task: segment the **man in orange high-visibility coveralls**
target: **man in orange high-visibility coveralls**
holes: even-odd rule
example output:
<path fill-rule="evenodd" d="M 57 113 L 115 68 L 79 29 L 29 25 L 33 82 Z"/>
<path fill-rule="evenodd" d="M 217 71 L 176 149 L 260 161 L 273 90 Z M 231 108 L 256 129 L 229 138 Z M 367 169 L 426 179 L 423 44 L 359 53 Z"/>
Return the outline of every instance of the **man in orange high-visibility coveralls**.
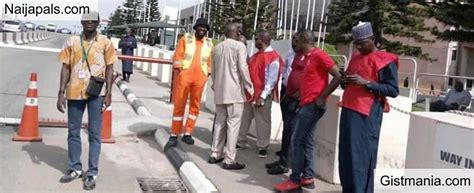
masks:
<path fill-rule="evenodd" d="M 171 135 L 167 144 L 166 147 L 175 147 L 177 144 L 177 137 L 184 132 L 184 135 L 181 140 L 189 145 L 193 145 L 194 141 L 191 135 L 199 113 L 202 94 L 205 85 L 211 70 L 211 58 L 210 56 L 213 45 L 210 38 L 205 37 L 210 27 L 208 26 L 207 19 L 201 18 L 196 21 L 196 22 L 193 28 L 196 33 L 187 33 L 181 38 L 179 40 L 173 59 L 173 66 L 174 70 L 179 72 L 173 90 L 173 99 L 174 105 L 171 132 Z M 184 131 L 183 130 L 183 124 L 185 109 L 188 97 L 190 94 L 190 106 Z"/>

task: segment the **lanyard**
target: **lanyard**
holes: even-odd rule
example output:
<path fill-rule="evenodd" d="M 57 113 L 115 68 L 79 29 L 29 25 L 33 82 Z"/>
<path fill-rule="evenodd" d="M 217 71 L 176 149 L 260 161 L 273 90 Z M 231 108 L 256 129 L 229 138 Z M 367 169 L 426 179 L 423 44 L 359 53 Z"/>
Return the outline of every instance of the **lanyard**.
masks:
<path fill-rule="evenodd" d="M 83 43 L 83 39 L 82 35 L 80 39 L 81 43 L 81 48 L 83 53 L 82 58 L 82 62 L 84 62 L 84 60 L 87 61 L 88 56 L 91 49 L 94 43 L 94 42 L 93 40 L 90 46 L 87 51 L 87 52 L 85 51 Z"/>

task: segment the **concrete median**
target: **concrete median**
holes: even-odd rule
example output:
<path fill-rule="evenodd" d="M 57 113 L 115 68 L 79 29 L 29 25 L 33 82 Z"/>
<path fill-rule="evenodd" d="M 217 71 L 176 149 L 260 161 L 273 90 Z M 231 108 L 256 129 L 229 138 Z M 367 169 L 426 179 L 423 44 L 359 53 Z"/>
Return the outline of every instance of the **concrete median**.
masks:
<path fill-rule="evenodd" d="M 0 32 L 0 35 L 1 43 L 6 44 L 19 45 L 24 44 L 31 43 L 48 39 L 50 35 L 45 32 L 39 31 L 31 31 L 29 32 Z"/>

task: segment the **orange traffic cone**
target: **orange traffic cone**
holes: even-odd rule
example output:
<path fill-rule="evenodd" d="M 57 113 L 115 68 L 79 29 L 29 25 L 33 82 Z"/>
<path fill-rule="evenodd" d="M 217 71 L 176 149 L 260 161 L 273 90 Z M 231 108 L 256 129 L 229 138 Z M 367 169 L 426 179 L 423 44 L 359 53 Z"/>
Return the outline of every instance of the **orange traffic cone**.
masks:
<path fill-rule="evenodd" d="M 115 140 L 113 136 L 112 135 L 112 110 L 111 106 L 110 106 L 106 108 L 106 109 L 102 114 L 102 123 L 101 138 L 101 142 L 104 143 L 115 143 Z"/>
<path fill-rule="evenodd" d="M 26 97 L 26 100 L 19 128 L 18 133 L 13 136 L 13 141 L 31 141 L 38 142 L 42 141 L 42 137 L 39 134 L 38 108 L 38 103 L 37 80 L 37 73 L 32 73 L 30 78 L 30 82 Z"/>

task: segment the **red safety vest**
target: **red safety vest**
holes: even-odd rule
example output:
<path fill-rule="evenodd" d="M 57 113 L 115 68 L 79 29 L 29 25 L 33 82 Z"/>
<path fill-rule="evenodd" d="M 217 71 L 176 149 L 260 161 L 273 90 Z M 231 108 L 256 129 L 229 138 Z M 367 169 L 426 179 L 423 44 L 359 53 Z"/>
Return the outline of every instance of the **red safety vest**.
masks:
<path fill-rule="evenodd" d="M 358 53 L 353 54 L 353 55 L 346 72 L 349 75 L 354 74 L 358 74 L 363 78 L 370 81 L 374 82 L 378 82 L 378 72 L 389 64 L 395 62 L 398 69 L 399 63 L 398 56 L 384 51 L 375 51 L 371 53 L 366 55 Z M 368 116 L 369 116 L 372 104 L 374 103 L 375 95 L 371 92 L 364 86 L 352 84 L 348 84 L 345 89 L 343 94 L 342 101 L 342 106 Z M 384 103 L 384 112 L 388 112 L 390 108 L 386 98 L 381 95 L 381 99 Z"/>
<path fill-rule="evenodd" d="M 265 70 L 268 65 L 275 60 L 279 60 L 279 68 L 278 79 L 279 81 L 284 62 L 279 55 L 275 50 L 267 52 L 258 52 L 252 56 L 249 60 L 249 71 L 250 75 L 254 88 L 254 94 L 251 101 L 255 103 L 262 93 L 265 85 Z M 279 101 L 278 83 L 277 81 L 271 95 L 273 100 L 277 102 Z"/>

